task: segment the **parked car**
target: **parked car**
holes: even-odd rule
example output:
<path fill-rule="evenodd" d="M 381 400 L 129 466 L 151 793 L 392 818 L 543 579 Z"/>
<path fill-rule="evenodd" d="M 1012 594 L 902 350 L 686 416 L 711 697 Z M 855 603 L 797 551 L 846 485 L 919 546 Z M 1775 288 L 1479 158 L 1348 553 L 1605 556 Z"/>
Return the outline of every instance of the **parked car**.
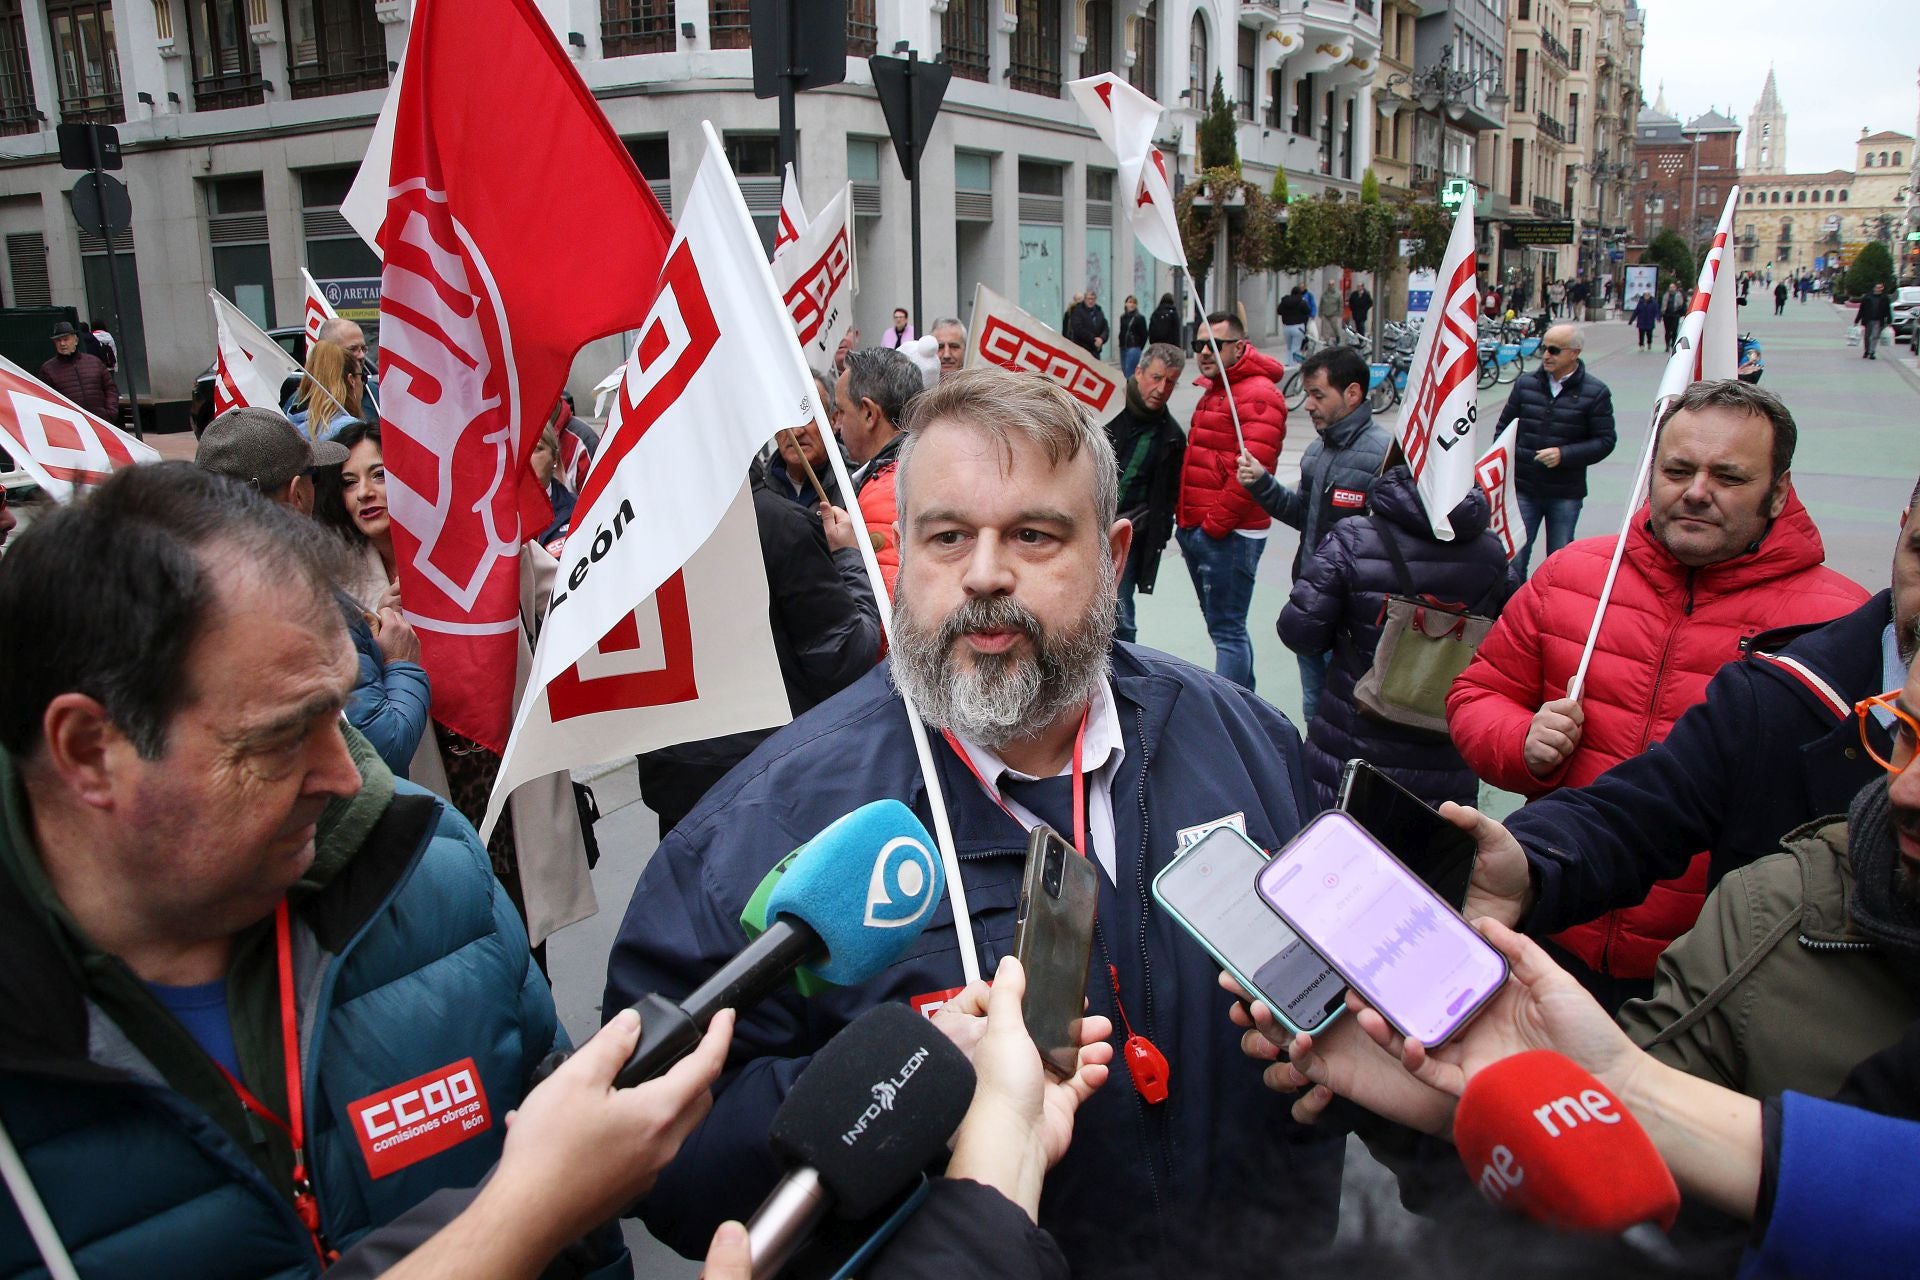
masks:
<path fill-rule="evenodd" d="M 202 432 L 214 415 L 214 379 L 217 366 L 210 364 L 196 381 L 191 399 L 190 414 L 196 437 Z M 267 334 L 298 364 L 303 366 L 306 353 L 306 334 L 302 326 L 272 328 Z M 284 382 L 280 392 L 283 403 L 298 387 L 298 376 L 293 376 Z"/>
<path fill-rule="evenodd" d="M 1916 317 L 1920 315 L 1920 286 L 1903 286 L 1897 289 L 1895 298 L 1891 305 L 1891 319 L 1890 328 L 1896 339 L 1902 336 L 1913 337 L 1916 325 Z"/>

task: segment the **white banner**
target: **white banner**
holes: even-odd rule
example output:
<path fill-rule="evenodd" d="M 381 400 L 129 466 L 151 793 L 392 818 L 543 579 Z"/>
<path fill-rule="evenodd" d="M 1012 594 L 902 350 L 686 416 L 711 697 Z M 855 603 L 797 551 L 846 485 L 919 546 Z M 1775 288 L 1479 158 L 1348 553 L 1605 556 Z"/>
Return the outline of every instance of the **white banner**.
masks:
<path fill-rule="evenodd" d="M 76 488 L 98 484 L 123 467 L 161 460 L 157 451 L 74 403 L 12 362 L 0 356 L 0 444 L 52 499 L 64 502 L 72 499 Z"/>
<path fill-rule="evenodd" d="M 1011 370 L 1037 373 L 1063 386 L 1095 420 L 1104 423 L 1118 408 L 1125 386 L 1117 369 L 1101 361 L 1001 295 L 979 284 L 976 289 L 966 366 L 993 365 Z"/>
<path fill-rule="evenodd" d="M 1186 257 L 1176 222 L 1172 189 L 1164 156 L 1152 140 L 1164 109 L 1156 102 L 1113 73 L 1109 72 L 1070 82 L 1068 88 L 1098 134 L 1117 157 L 1117 184 L 1121 207 L 1135 235 L 1152 256 L 1167 264 L 1186 267 Z"/>
<path fill-rule="evenodd" d="M 783 251 L 777 247 L 771 270 L 775 285 L 781 294 L 803 354 L 810 367 L 830 371 L 839 342 L 852 326 L 854 297 L 858 287 L 849 184 L 844 187 Z"/>
<path fill-rule="evenodd" d="M 321 327 L 329 320 L 336 318 L 336 312 L 320 290 L 315 280 L 306 269 L 302 267 L 301 274 L 304 288 L 303 323 L 308 343 L 319 340 Z"/>
<path fill-rule="evenodd" d="M 1474 484 L 1474 465 L 1477 458 L 1478 297 L 1472 208 L 1464 203 L 1457 215 L 1439 275 L 1435 306 L 1429 311 L 1411 359 L 1404 410 L 1398 428 L 1399 439 L 1435 537 L 1443 542 L 1454 539 L 1449 514 Z"/>
<path fill-rule="evenodd" d="M 1515 481 L 1518 420 L 1514 420 L 1500 435 L 1491 449 L 1478 460 L 1475 469 L 1475 477 L 1489 499 L 1491 512 L 1489 529 L 1500 538 L 1510 563 L 1525 546 L 1528 540 Z"/>
<path fill-rule="evenodd" d="M 275 341 L 255 325 L 244 313 L 216 291 L 208 294 L 216 319 L 216 353 L 214 389 L 216 415 L 234 407 L 259 407 L 281 411 L 280 390 L 288 378 L 301 373 L 301 366 Z"/>
<path fill-rule="evenodd" d="M 1729 255 L 1733 217 L 1741 187 L 1735 186 L 1729 192 L 1712 244 L 1704 261 L 1691 310 L 1704 312 L 1699 334 L 1694 371 L 1694 380 L 1727 380 L 1736 378 L 1738 373 L 1739 328 L 1737 287 L 1733 263 Z"/>
<path fill-rule="evenodd" d="M 706 542 L 737 495 L 754 454 L 779 430 L 796 427 L 815 418 L 814 393 L 752 222 L 711 126 L 704 125 L 708 149 L 691 185 L 651 310 L 625 371 L 609 421 L 576 504 L 526 698 L 521 703 L 489 806 L 488 827 L 515 785 L 570 763 L 590 763 L 637 749 L 625 744 L 612 753 L 552 757 L 541 731 L 527 729 L 553 687 L 628 623 L 639 603 L 661 590 Z M 723 724 L 708 718 L 695 731 L 701 737 L 768 724 Z M 767 673 L 778 684 L 777 663 Z"/>
<path fill-rule="evenodd" d="M 780 212 L 771 258 L 777 264 L 789 247 L 796 244 L 811 224 L 802 202 L 792 164 L 785 165 Z"/>
<path fill-rule="evenodd" d="M 742 485 L 710 537 L 683 566 L 570 667 L 543 687 L 529 682 L 524 707 L 482 829 L 489 832 L 510 790 L 545 774 L 632 755 L 682 742 L 777 726 L 790 720 L 790 709 L 770 628 L 767 582 L 750 488 Z M 571 539 L 559 556 L 563 575 L 578 545 Z"/>

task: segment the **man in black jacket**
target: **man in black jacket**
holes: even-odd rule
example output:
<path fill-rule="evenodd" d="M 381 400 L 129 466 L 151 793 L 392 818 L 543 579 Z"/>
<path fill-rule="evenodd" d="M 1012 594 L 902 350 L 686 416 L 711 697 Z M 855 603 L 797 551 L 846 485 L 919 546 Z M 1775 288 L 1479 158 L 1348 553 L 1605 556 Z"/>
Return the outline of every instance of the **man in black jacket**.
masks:
<path fill-rule="evenodd" d="M 1887 296 L 1885 282 L 1876 282 L 1873 291 L 1862 298 L 1857 311 L 1856 321 L 1863 329 L 1863 359 L 1877 359 L 1876 346 L 1882 330 L 1891 322 L 1891 302 Z"/>
<path fill-rule="evenodd" d="M 792 714 L 797 717 L 869 672 L 879 657 L 881 630 L 874 594 L 857 549 L 850 545 L 831 550 L 818 517 L 777 493 L 757 463 L 751 479 L 760 544 L 767 575 L 772 636 Z M 775 730 L 763 729 L 667 747 L 638 756 L 641 798 L 658 816 L 663 838 L 715 784 Z"/>
<path fill-rule="evenodd" d="M 1528 538 L 1514 565 L 1515 578 L 1525 578 L 1543 520 L 1547 531 L 1546 556 L 1571 543 L 1587 490 L 1586 469 L 1609 456 L 1616 443 L 1614 413 L 1609 388 L 1587 370 L 1581 355 L 1585 340 L 1578 326 L 1563 323 L 1548 330 L 1541 345 L 1542 366 L 1518 378 L 1493 430 L 1496 437 L 1513 420 L 1519 419 L 1517 492 Z"/>
<path fill-rule="evenodd" d="M 1064 333 L 1067 338 L 1099 359 L 1110 332 L 1108 321 L 1097 302 L 1097 291 L 1090 288 L 1068 311 L 1064 318 L 1066 327 Z"/>
<path fill-rule="evenodd" d="M 1348 297 L 1348 305 L 1351 312 L 1354 329 L 1364 335 L 1368 332 L 1367 325 L 1373 305 L 1373 298 L 1364 282 L 1357 285 Z"/>
<path fill-rule="evenodd" d="M 1133 540 L 1119 587 L 1116 638 L 1129 643 L 1137 638 L 1134 591 L 1152 594 L 1163 549 L 1172 532 L 1186 438 L 1166 406 L 1184 367 L 1186 357 L 1178 346 L 1161 343 L 1146 347 L 1126 389 L 1125 405 L 1106 426 L 1119 473 L 1119 512 L 1133 523 Z"/>

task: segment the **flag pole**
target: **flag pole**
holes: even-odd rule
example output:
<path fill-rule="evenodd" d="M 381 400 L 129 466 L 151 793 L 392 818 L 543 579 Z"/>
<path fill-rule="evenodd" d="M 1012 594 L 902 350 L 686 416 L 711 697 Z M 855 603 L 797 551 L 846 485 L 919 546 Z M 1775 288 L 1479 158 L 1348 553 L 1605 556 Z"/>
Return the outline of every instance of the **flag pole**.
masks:
<path fill-rule="evenodd" d="M 1219 371 L 1220 383 L 1227 401 L 1240 452 L 1246 452 L 1245 440 L 1230 382 L 1227 377 L 1226 365 L 1221 356 L 1217 340 L 1207 319 L 1207 313 L 1200 288 L 1190 268 L 1182 263 L 1182 268 L 1186 273 L 1196 309 L 1199 325 L 1208 328 L 1207 340 L 1215 358 Z"/>
<path fill-rule="evenodd" d="M 1597 640 L 1641 498 L 1645 490 L 1654 453 L 1658 421 L 1668 401 L 1664 398 L 1656 402 L 1649 433 L 1628 498 L 1626 512 L 1596 604 L 1595 614 L 1574 676 L 1565 696 L 1577 702 L 1581 699 L 1587 672 L 1597 644 Z"/>
<path fill-rule="evenodd" d="M 805 456 L 794 430 L 786 427 L 779 432 L 793 447 L 806 477 L 822 504 L 830 505 L 828 497 L 812 466 Z"/>

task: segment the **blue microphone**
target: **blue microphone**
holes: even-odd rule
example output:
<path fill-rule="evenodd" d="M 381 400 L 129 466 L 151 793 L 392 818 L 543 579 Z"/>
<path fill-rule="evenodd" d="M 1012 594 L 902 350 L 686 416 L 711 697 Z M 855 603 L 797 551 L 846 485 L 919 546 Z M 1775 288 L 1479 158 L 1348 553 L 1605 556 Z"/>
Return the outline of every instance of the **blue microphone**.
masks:
<path fill-rule="evenodd" d="M 840 818 L 790 855 L 767 901 L 768 928 L 679 1003 L 651 993 L 633 1006 L 642 1019 L 641 1039 L 614 1081 L 625 1088 L 657 1077 L 696 1046 L 714 1016 L 724 1008 L 742 1009 L 760 1001 L 802 964 L 824 981 L 845 987 L 864 982 L 891 965 L 932 920 L 944 891 L 944 873 L 931 836 L 908 806 L 891 799 L 872 802 Z"/>

